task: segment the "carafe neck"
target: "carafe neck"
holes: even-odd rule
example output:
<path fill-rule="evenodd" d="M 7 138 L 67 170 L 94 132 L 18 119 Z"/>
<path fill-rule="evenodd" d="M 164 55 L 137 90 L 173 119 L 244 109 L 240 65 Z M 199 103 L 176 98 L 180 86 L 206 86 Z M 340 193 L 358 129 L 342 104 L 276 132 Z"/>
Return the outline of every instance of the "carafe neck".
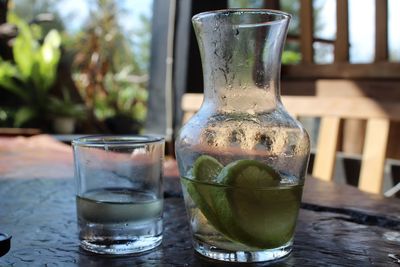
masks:
<path fill-rule="evenodd" d="M 282 13 L 256 11 L 244 14 L 239 11 L 230 10 L 213 13 L 204 13 L 200 16 L 194 16 L 193 22 L 201 54 L 204 79 L 204 100 L 208 105 L 212 105 L 227 112 L 263 112 L 274 109 L 280 100 L 280 77 L 281 55 L 290 16 Z"/>

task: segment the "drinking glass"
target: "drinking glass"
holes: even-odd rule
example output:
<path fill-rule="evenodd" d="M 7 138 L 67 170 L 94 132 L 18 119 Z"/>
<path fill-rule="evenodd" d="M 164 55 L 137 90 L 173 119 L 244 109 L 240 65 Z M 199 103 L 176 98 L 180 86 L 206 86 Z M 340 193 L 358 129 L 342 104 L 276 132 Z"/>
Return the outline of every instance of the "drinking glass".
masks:
<path fill-rule="evenodd" d="M 156 136 L 89 136 L 76 139 L 72 141 L 74 156 L 76 185 L 77 185 L 76 203 L 80 243 L 82 248 L 95 253 L 106 254 L 126 254 L 142 252 L 152 249 L 161 244 L 163 229 L 162 221 L 163 207 L 162 172 L 162 167 L 164 155 L 164 138 Z"/>

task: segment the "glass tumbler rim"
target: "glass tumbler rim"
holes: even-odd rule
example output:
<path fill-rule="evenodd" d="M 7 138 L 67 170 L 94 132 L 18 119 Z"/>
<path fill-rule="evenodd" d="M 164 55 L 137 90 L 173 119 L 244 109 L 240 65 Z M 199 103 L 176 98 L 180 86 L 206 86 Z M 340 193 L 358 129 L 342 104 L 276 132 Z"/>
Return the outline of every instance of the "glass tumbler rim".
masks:
<path fill-rule="evenodd" d="M 72 146 L 87 147 L 122 146 L 134 146 L 142 144 L 154 144 L 161 143 L 165 142 L 165 138 L 163 136 L 159 135 L 148 134 L 144 135 L 115 135 L 105 134 L 103 135 L 89 135 L 80 137 L 75 139 L 71 142 Z"/>

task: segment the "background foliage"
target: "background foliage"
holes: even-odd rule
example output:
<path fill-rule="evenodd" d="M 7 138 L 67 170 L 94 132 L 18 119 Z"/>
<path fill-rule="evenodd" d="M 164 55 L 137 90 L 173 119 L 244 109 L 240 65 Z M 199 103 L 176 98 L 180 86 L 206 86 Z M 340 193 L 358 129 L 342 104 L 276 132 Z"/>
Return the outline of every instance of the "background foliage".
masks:
<path fill-rule="evenodd" d="M 0 51 L 0 55 L 5 54 L 0 62 L 0 89 L 0 93 L 6 96 L 3 102 L 0 98 L 0 126 L 28 126 L 50 130 L 46 126 L 53 117 L 60 116 L 75 117 L 81 119 L 79 132 L 110 132 L 117 133 L 121 130 L 132 132 L 139 132 L 146 117 L 149 56 L 150 56 L 151 16 L 142 14 L 138 20 L 137 31 L 127 33 L 120 18 L 127 13 L 125 1 L 101 0 L 88 1 L 89 16 L 80 28 L 71 30 L 72 20 L 61 13 L 60 1 L 52 0 L 7 0 L 0 0 L 9 8 L 6 24 L 16 26 L 16 36 L 7 40 L 0 39 L 0 42 L 11 44 L 12 58 L 7 58 L 5 51 Z M 122 118 L 126 129 L 118 129 Z M 9 92 L 19 97 L 8 96 Z"/>

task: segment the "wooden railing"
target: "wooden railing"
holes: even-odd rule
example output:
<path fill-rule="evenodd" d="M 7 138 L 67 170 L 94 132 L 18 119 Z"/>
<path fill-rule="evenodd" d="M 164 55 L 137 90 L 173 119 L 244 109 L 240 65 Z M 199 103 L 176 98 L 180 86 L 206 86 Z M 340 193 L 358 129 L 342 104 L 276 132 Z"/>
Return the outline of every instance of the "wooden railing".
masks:
<path fill-rule="evenodd" d="M 313 45 L 315 41 L 318 41 L 314 34 L 314 11 L 312 3 L 312 0 L 298 0 L 300 3 L 300 10 L 299 14 L 300 22 L 300 27 L 298 39 L 300 44 L 300 48 L 302 57 L 302 64 L 314 64 L 314 52 Z M 349 7 L 348 0 L 336 0 L 336 36 L 335 40 L 332 40 L 334 44 L 334 63 L 349 63 L 349 49 L 350 45 L 349 40 Z M 388 0 L 375 0 L 375 54 L 374 63 L 365 65 L 373 65 L 377 62 L 388 62 Z M 330 78 L 336 74 L 337 78 L 341 78 L 345 72 L 337 72 L 338 68 L 330 68 L 329 71 Z M 279 7 L 279 0 L 265 1 L 267 7 Z M 400 79 L 400 73 L 391 72 L 392 75 Z M 387 64 L 385 70 L 399 64 Z M 353 72 L 356 74 L 354 78 L 360 78 L 357 72 Z M 345 75 L 348 76 L 352 76 L 352 73 Z M 320 75 L 317 72 L 315 76 Z M 364 3 L 360 2 L 360 6 Z M 379 74 L 375 74 L 375 76 L 379 76 Z M 377 64 L 377 70 L 379 69 Z M 383 73 L 381 71 L 377 73 Z M 350 78 L 354 77 L 346 77 Z"/>

